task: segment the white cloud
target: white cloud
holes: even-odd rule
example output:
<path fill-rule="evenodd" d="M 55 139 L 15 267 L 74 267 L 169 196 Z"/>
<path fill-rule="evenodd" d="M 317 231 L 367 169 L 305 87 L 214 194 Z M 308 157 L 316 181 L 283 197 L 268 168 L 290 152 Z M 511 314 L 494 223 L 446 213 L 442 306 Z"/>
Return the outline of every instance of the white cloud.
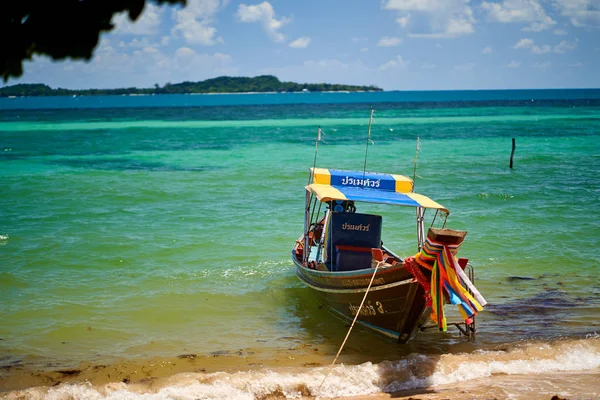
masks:
<path fill-rule="evenodd" d="M 568 42 L 565 40 L 563 40 L 553 48 L 553 52 L 559 54 L 563 54 L 571 50 L 573 50 L 577 47 L 577 43 Z"/>
<path fill-rule="evenodd" d="M 389 61 L 383 64 L 379 67 L 379 70 L 400 69 L 406 68 L 409 63 L 409 62 L 404 60 L 402 56 L 398 55 L 396 58 Z"/>
<path fill-rule="evenodd" d="M 568 67 L 573 68 L 577 68 L 582 67 L 585 65 L 581 62 L 575 62 L 577 63 L 569 64 Z"/>
<path fill-rule="evenodd" d="M 532 32 L 540 32 L 544 30 L 549 29 L 550 25 L 546 23 L 537 22 L 533 22 L 529 27 L 526 27 L 522 29 L 523 31 Z M 555 21 L 552 21 L 552 25 L 555 24 Z"/>
<path fill-rule="evenodd" d="M 126 43 L 121 40 L 117 46 L 124 49 L 129 48 L 138 49 L 142 49 L 150 47 L 155 48 L 166 46 L 169 42 L 169 37 L 161 37 L 161 40 L 156 42 L 148 40 L 148 37 L 142 37 L 141 39 L 133 38 L 130 42 Z"/>
<path fill-rule="evenodd" d="M 469 63 L 467 64 L 457 65 L 453 67 L 454 71 L 463 73 L 472 72 L 474 68 L 475 64 L 473 63 Z"/>
<path fill-rule="evenodd" d="M 381 38 L 380 38 L 377 44 L 376 45 L 380 47 L 392 47 L 397 46 L 402 43 L 402 39 L 397 37 L 391 37 L 385 36 Z"/>
<path fill-rule="evenodd" d="M 520 67 L 521 63 L 515 60 L 511 60 L 506 66 L 508 68 L 515 69 Z"/>
<path fill-rule="evenodd" d="M 289 47 L 296 48 L 304 48 L 308 47 L 311 42 L 311 38 L 309 37 L 301 37 L 289 43 Z"/>
<path fill-rule="evenodd" d="M 206 76 L 211 76 L 235 73 L 237 69 L 231 67 L 232 59 L 230 55 L 217 52 L 212 54 L 203 53 L 199 53 L 187 47 L 181 47 L 176 50 L 174 58 L 167 58 L 164 63 L 164 67 L 169 71 L 176 72 L 184 77 L 178 79 L 188 79 L 196 81 L 201 79 L 205 79 Z"/>
<path fill-rule="evenodd" d="M 423 69 L 432 69 L 436 68 L 436 65 L 431 63 L 423 63 L 421 67 Z"/>
<path fill-rule="evenodd" d="M 552 50 L 551 46 L 547 45 L 537 46 L 539 45 L 534 45 L 531 49 L 533 53 L 538 54 L 545 54 L 551 52 Z"/>
<path fill-rule="evenodd" d="M 470 12 L 463 18 L 451 18 L 448 22 L 446 29 L 446 34 L 450 37 L 455 37 L 463 35 L 472 33 L 474 32 L 473 25 L 474 20 Z"/>
<path fill-rule="evenodd" d="M 523 38 L 513 47 L 514 49 L 525 48 L 530 48 L 533 46 L 534 42 L 532 39 L 527 38 Z"/>
<path fill-rule="evenodd" d="M 432 12 L 438 11 L 444 9 L 447 5 L 445 4 L 452 1 L 440 0 L 386 0 L 384 7 L 386 9 L 394 9 L 404 11 Z"/>
<path fill-rule="evenodd" d="M 369 68 L 359 59 L 348 62 L 344 62 L 334 59 L 313 59 L 297 64 L 293 64 L 284 66 L 263 68 L 255 71 L 256 73 L 263 74 L 271 74 L 277 76 L 283 81 L 306 82 L 322 82 L 346 84 L 350 83 L 360 85 L 364 85 L 373 84 L 376 78 L 374 70 Z"/>
<path fill-rule="evenodd" d="M 537 62 L 532 65 L 533 68 L 542 69 L 550 69 L 552 65 L 551 62 L 547 61 L 541 63 L 537 63 Z"/>
<path fill-rule="evenodd" d="M 188 47 L 180 47 L 173 52 L 163 52 L 157 48 L 148 46 L 140 50 L 136 50 L 130 55 L 113 51 L 104 55 L 102 59 L 97 60 L 94 57 L 93 64 L 94 69 L 103 73 L 105 69 L 122 72 L 132 81 L 130 85 L 149 86 L 156 82 L 180 81 L 189 80 L 196 81 L 209 77 L 235 71 L 231 66 L 233 57 L 222 53 L 206 54 L 199 53 Z"/>
<path fill-rule="evenodd" d="M 258 22 L 262 24 L 263 28 L 271 39 L 276 42 L 281 42 L 285 40 L 285 36 L 279 31 L 283 26 L 289 23 L 290 19 L 283 17 L 278 20 L 275 17 L 275 12 L 272 6 L 269 2 L 265 1 L 256 5 L 250 5 L 242 4 L 238 7 L 237 16 L 240 21 L 249 23 Z"/>
<path fill-rule="evenodd" d="M 600 27 L 600 3 L 596 0 L 555 0 L 555 7 L 559 10 L 561 15 L 569 19 L 572 25 L 576 27 Z"/>
<path fill-rule="evenodd" d="M 488 46 L 483 49 L 482 49 L 481 53 L 484 54 L 492 54 L 493 51 L 491 46 Z"/>
<path fill-rule="evenodd" d="M 228 1 L 212 0 L 188 0 L 185 8 L 178 10 L 174 13 L 175 25 L 170 32 L 175 36 L 181 35 L 187 43 L 198 45 L 210 46 L 224 42 L 222 38 L 216 36 L 217 30 L 213 25 L 213 19 L 219 11 L 227 5 Z"/>
<path fill-rule="evenodd" d="M 303 67 L 314 70 L 319 70 L 330 69 L 335 70 L 336 68 L 341 69 L 346 69 L 349 67 L 348 64 L 343 63 L 338 60 L 332 59 L 328 59 L 322 60 L 317 61 L 311 60 L 303 62 Z"/>
<path fill-rule="evenodd" d="M 410 14 L 405 16 L 399 17 L 395 20 L 404 28 L 408 25 L 410 18 Z"/>
<path fill-rule="evenodd" d="M 481 7 L 487 14 L 488 20 L 503 23 L 528 23 L 529 25 L 522 30 L 538 32 L 547 29 L 556 24 L 556 23 L 546 12 L 540 3 L 536 0 L 505 0 L 500 3 L 490 3 L 486 1 L 482 2 Z"/>
<path fill-rule="evenodd" d="M 141 39 L 135 38 L 128 43 L 127 46 L 129 47 L 138 48 L 142 48 L 150 45 L 148 38 L 145 37 Z M 122 47 L 120 44 L 118 45 L 121 47 Z"/>
<path fill-rule="evenodd" d="M 162 84 L 166 82 L 197 81 L 221 75 L 239 75 L 239 70 L 233 64 L 232 57 L 223 53 L 205 54 L 197 53 L 189 47 L 180 47 L 177 51 L 162 47 L 148 46 L 144 48 L 118 47 L 120 38 L 107 39 L 103 38 L 92 59 L 88 62 L 74 61 L 52 62 L 48 59 L 34 60 L 33 68 L 26 66 L 35 73 L 38 65 L 45 68 L 38 73 L 47 78 L 43 81 L 54 86 L 72 88 L 81 88 L 150 87 L 156 83 Z"/>
<path fill-rule="evenodd" d="M 187 47 L 181 47 L 176 50 L 175 55 L 178 58 L 184 58 L 192 56 L 196 54 L 197 53 L 193 50 Z"/>
<path fill-rule="evenodd" d="M 114 52 L 114 49 L 112 45 L 111 46 L 111 41 L 106 37 L 102 37 L 99 42 L 96 52 L 99 53 L 110 53 Z"/>
<path fill-rule="evenodd" d="M 536 45 L 533 40 L 528 38 L 523 38 L 512 48 L 517 49 L 530 49 L 533 53 L 538 54 L 545 54 L 551 52 L 552 48 L 548 45 Z"/>
<path fill-rule="evenodd" d="M 564 54 L 569 51 L 573 50 L 577 47 L 577 43 L 574 43 L 563 40 L 558 44 L 553 47 L 549 45 L 537 45 L 533 40 L 528 38 L 523 38 L 512 48 L 517 49 L 529 49 L 535 54 L 546 54 L 552 52 L 556 54 Z"/>
<path fill-rule="evenodd" d="M 118 72 L 121 73 L 129 73 L 134 71 L 134 56 L 126 53 L 121 48 L 117 49 L 111 46 L 109 40 L 105 38 L 103 38 L 91 61 L 87 63 L 82 63 L 77 65 L 78 70 L 93 74 L 101 74 Z"/>
<path fill-rule="evenodd" d="M 114 15 L 111 21 L 115 26 L 114 33 L 119 34 L 144 35 L 153 35 L 157 33 L 160 26 L 163 10 L 160 6 L 154 5 L 150 3 L 146 3 L 142 13 L 134 23 L 129 18 L 127 12 L 119 13 Z"/>
<path fill-rule="evenodd" d="M 553 32 L 554 34 L 559 35 L 566 35 L 569 33 L 566 30 L 562 29 L 555 29 Z"/>
<path fill-rule="evenodd" d="M 383 9 L 395 11 L 401 15 L 395 20 L 405 28 L 409 17 L 412 20 L 414 18 L 424 17 L 427 22 L 428 28 L 428 32 L 413 32 L 408 36 L 418 38 L 454 38 L 465 35 L 470 34 L 474 32 L 473 24 L 476 22 L 471 8 L 469 5 L 470 0 L 385 0 L 382 6 Z"/>
<path fill-rule="evenodd" d="M 209 46 L 222 42 L 222 38 L 215 38 L 216 32 L 216 28 L 212 27 L 208 22 L 196 20 L 192 18 L 180 21 L 173 29 L 174 34 L 180 33 L 187 42 L 190 43 Z"/>
<path fill-rule="evenodd" d="M 354 37 L 351 39 L 352 43 L 359 44 L 364 44 L 368 43 L 368 39 L 363 37 Z"/>

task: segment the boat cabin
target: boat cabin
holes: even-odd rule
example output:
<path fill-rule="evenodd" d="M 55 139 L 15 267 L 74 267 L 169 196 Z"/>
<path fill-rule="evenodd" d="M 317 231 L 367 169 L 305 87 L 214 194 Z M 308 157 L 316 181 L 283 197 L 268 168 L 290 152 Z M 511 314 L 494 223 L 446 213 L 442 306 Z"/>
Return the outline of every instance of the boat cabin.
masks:
<path fill-rule="evenodd" d="M 330 271 L 346 271 L 370 268 L 372 263 L 371 248 L 381 248 L 382 217 L 378 215 L 332 211 L 331 216 L 327 249 L 331 249 L 325 264 Z"/>
<path fill-rule="evenodd" d="M 369 269 L 378 261 L 383 261 L 388 265 L 393 265 L 402 260 L 382 245 L 382 235 L 383 221 L 380 215 L 361 213 L 356 212 L 355 202 L 376 203 L 416 207 L 417 213 L 418 250 L 426 239 L 423 224 L 425 208 L 434 208 L 447 214 L 447 210 L 433 200 L 413 192 L 413 181 L 407 176 L 316 168 L 311 168 L 311 183 L 306 186 L 306 202 L 305 233 L 301 245 L 296 248 L 296 258 L 304 265 L 312 269 L 335 272 L 339 272 Z M 383 260 L 374 260 L 373 251 L 379 249 L 383 254 Z M 324 217 L 319 218 L 324 208 Z"/>

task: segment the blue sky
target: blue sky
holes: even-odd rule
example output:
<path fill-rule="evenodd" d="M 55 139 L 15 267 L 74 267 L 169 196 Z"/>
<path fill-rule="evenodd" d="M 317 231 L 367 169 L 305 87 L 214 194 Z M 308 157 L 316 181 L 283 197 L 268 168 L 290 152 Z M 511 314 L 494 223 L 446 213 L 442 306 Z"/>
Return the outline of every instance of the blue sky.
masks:
<path fill-rule="evenodd" d="M 317 83 L 322 82 L 380 86 L 386 90 L 424 90 L 600 87 L 600 0 L 272 0 L 260 2 L 227 0 L 188 0 L 187 7 L 147 5 L 137 23 L 130 23 L 125 15 L 114 16 L 116 30 L 103 34 L 91 62 L 69 60 L 56 62 L 44 57 L 25 63 L 23 76 L 6 83 L 45 83 L 53 87 L 80 88 L 149 87 L 188 80 L 197 81 L 222 75 L 239 76 L 274 75 L 285 81 Z"/>

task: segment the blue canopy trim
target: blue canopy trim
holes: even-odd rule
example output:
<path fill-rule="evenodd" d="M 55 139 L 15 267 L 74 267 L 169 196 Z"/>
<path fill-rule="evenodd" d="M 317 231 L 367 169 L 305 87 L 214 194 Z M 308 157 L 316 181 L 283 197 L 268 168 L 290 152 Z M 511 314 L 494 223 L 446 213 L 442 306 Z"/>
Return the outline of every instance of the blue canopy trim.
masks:
<path fill-rule="evenodd" d="M 412 192 L 414 186 L 411 178 L 401 175 L 387 174 L 367 172 L 338 170 L 332 169 L 315 168 L 311 170 L 313 178 L 313 183 L 318 184 L 329 185 L 337 187 L 352 187 L 383 191 L 405 193 Z"/>
<path fill-rule="evenodd" d="M 334 200 L 346 200 L 362 202 L 386 204 L 403 206 L 428 208 L 437 209 L 449 212 L 445 207 L 423 195 L 415 193 L 401 193 L 389 191 L 357 187 L 349 187 L 318 184 L 314 183 L 306 186 L 306 189 L 317 197 L 322 202 L 326 202 Z"/>

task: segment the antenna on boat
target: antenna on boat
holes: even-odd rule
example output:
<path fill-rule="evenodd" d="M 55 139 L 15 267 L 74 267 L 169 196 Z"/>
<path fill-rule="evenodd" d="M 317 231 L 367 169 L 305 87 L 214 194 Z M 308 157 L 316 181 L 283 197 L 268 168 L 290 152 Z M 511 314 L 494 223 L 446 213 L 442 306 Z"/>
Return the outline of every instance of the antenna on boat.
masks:
<path fill-rule="evenodd" d="M 371 111 L 369 121 L 368 129 L 368 133 L 366 147 L 364 162 L 363 173 L 363 181 L 366 174 L 367 160 L 369 144 L 374 144 L 374 143 L 371 139 L 371 129 L 374 113 L 375 111 L 373 107 L 371 107 Z"/>
<path fill-rule="evenodd" d="M 417 174 L 416 175 L 417 166 L 417 162 L 418 154 L 421 148 L 421 146 L 420 137 L 417 137 L 416 147 L 416 151 L 414 161 L 413 181 L 413 190 L 414 192 L 414 187 Z"/>
<path fill-rule="evenodd" d="M 318 145 L 320 141 L 323 141 L 325 143 L 322 139 L 322 137 L 324 134 L 320 126 L 319 125 L 318 130 L 317 139 L 315 143 L 315 152 L 313 166 L 313 174 L 309 177 L 309 181 L 308 184 L 312 183 L 310 182 L 314 173 L 314 169 L 316 168 L 316 164 L 318 151 Z"/>

